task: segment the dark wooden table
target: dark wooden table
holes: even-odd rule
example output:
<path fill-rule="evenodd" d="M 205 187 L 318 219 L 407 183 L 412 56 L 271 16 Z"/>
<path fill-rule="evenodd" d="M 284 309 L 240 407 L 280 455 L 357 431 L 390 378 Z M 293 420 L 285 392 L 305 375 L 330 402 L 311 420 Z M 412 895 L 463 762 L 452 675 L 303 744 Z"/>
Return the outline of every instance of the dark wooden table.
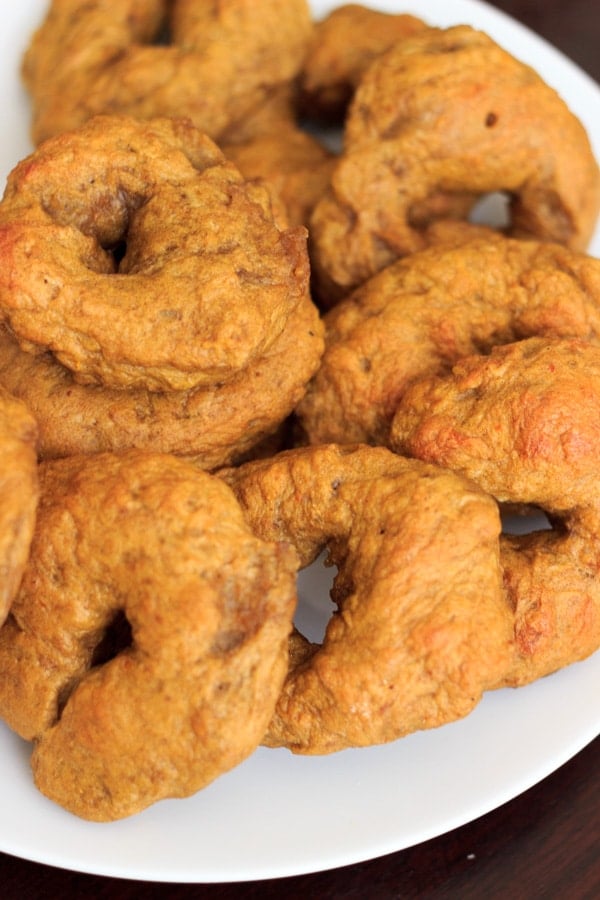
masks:
<path fill-rule="evenodd" d="M 322 873 L 257 883 L 206 885 L 163 885 L 92 876 L 55 869 L 0 854 L 0 896 L 6 900 L 30 900 L 34 898 L 107 898 L 125 900 L 136 898 L 211 898 L 223 900 L 290 897 L 335 898 L 455 898 L 480 900 L 487 897 L 535 900 L 561 898 L 577 900 L 600 897 L 600 737 L 559 770 L 522 795 L 489 814 L 465 826 L 424 844 L 372 861 Z M 497 0 L 494 4 L 545 37 L 600 82 L 600 8 L 597 0 Z"/>

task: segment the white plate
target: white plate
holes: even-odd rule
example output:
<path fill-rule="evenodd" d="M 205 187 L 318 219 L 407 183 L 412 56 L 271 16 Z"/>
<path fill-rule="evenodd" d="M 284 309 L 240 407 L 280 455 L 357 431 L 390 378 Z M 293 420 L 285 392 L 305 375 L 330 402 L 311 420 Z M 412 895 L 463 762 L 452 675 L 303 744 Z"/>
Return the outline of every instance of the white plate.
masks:
<path fill-rule="evenodd" d="M 89 824 L 74 818 L 39 795 L 30 782 L 29 747 L 0 725 L 0 850 L 40 862 L 89 873 L 171 882 L 226 882 L 284 876 L 337 867 L 399 850 L 443 833 L 490 811 L 548 775 L 600 733 L 600 653 L 527 688 L 490 693 L 468 718 L 438 730 L 416 734 L 390 745 L 318 758 L 293 757 L 289 752 L 259 749 L 249 760 L 188 801 L 165 801 L 128 820 L 108 825 Z M 547 44 L 499 12 L 472 0 L 415 0 L 400 7 L 440 26 L 468 22 L 487 31 L 516 56 L 532 64 L 563 96 L 589 129 L 596 153 L 600 157 L 600 91 L 593 81 Z M 46 4 L 43 0 L 23 0 L 3 6 L 0 21 L 0 77 L 4 92 L 0 154 L 0 180 L 29 149 L 27 100 L 18 79 L 19 60 L 31 29 L 40 21 Z M 315 13 L 322 14 L 337 4 L 314 2 Z M 399 3 L 379 0 L 377 7 L 391 11 Z M 600 239 L 597 231 L 591 251 L 599 255 Z"/>

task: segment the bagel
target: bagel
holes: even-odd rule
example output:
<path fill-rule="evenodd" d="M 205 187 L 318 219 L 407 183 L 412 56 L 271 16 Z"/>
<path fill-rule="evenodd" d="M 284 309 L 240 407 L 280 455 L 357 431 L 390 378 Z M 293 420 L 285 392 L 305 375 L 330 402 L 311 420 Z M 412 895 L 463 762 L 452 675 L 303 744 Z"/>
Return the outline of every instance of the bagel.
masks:
<path fill-rule="evenodd" d="M 0 716 L 24 738 L 35 741 L 31 762 L 36 786 L 51 799 L 79 817 L 106 822 L 134 814 L 162 798 L 189 796 L 250 755 L 266 729 L 287 669 L 287 645 L 295 603 L 296 556 L 289 546 L 266 544 L 251 534 L 232 493 L 222 481 L 167 455 L 132 452 L 74 457 L 40 465 L 40 509 L 29 562 L 17 597 L 0 635 Z"/>
<path fill-rule="evenodd" d="M 470 194 L 469 208 L 488 193 L 503 192 L 510 198 L 510 231 L 514 237 L 529 237 L 561 243 L 575 250 L 585 250 L 593 233 L 600 205 L 600 172 L 584 128 L 559 95 L 531 68 L 514 58 L 483 33 L 465 25 L 442 29 L 428 28 L 400 42 L 376 59 L 366 72 L 352 102 L 345 125 L 344 151 L 334 171 L 328 192 L 315 207 L 310 224 L 314 279 L 323 303 L 330 305 L 399 257 L 423 248 L 426 243 L 425 229 L 432 218 L 461 215 L 460 207 Z"/>
<path fill-rule="evenodd" d="M 39 423 L 41 458 L 135 447 L 192 456 L 206 469 L 236 461 L 279 428 L 301 397 L 321 358 L 323 326 L 308 291 L 309 268 L 304 229 L 278 230 L 266 189 L 246 182 L 213 143 L 186 120 L 137 121 L 119 117 L 97 117 L 78 130 L 48 141 L 12 172 L 0 210 L 0 366 L 0 384 L 27 403 Z"/>
<path fill-rule="evenodd" d="M 557 244 L 511 239 L 491 232 L 471 240 L 467 229 L 465 239 L 429 248 L 399 260 L 369 280 L 325 315 L 326 347 L 322 362 L 297 410 L 305 442 L 362 442 L 387 444 L 391 420 L 406 387 L 417 377 L 446 371 L 463 356 L 488 351 L 495 345 L 535 335 L 583 338 L 596 343 L 600 342 L 600 261 Z"/>
<path fill-rule="evenodd" d="M 0 618 L 0 625 L 4 622 L 18 588 L 27 560 L 34 527 L 38 498 L 37 457 L 36 453 L 37 427 L 34 418 L 22 402 L 0 389 Z"/>
<path fill-rule="evenodd" d="M 398 457 L 385 448 L 327 445 L 284 451 L 271 459 L 254 461 L 219 473 L 233 488 L 253 530 L 265 540 L 286 540 L 294 545 L 304 566 L 314 559 L 326 545 L 330 564 L 339 566 L 331 595 L 338 608 L 329 622 L 322 644 L 310 644 L 297 633 L 291 641 L 289 673 L 263 743 L 269 746 L 285 746 L 297 753 L 318 754 L 391 741 L 418 729 L 435 727 L 467 714 L 475 706 L 484 690 L 495 685 L 506 669 L 510 653 L 511 617 L 503 596 L 498 557 L 499 514 L 495 502 L 465 480 L 441 469 Z"/>
<path fill-rule="evenodd" d="M 221 145 L 224 153 L 237 167 L 246 179 L 261 179 L 274 195 L 275 202 L 281 203 L 290 225 L 307 225 L 312 210 L 327 188 L 335 162 L 335 156 L 307 132 L 293 125 L 288 125 L 244 143 Z"/>
<path fill-rule="evenodd" d="M 304 394 L 305 385 L 318 366 L 323 347 L 322 326 L 315 307 L 307 296 L 295 311 L 289 324 L 268 354 L 231 381 L 205 389 L 159 393 L 143 389 L 119 390 L 80 384 L 74 380 L 73 375 L 49 353 L 36 356 L 22 350 L 5 328 L 0 327 L 0 383 L 30 406 L 39 424 L 39 456 L 44 460 L 77 454 L 127 450 L 134 447 L 192 458 L 200 467 L 209 470 L 236 462 L 252 453 L 256 447 L 275 434 Z"/>
<path fill-rule="evenodd" d="M 120 388 L 139 387 L 157 391 L 182 390 L 225 382 L 269 351 L 307 290 L 306 236 L 303 230 L 280 232 L 274 222 L 266 191 L 246 182 L 212 142 L 186 120 L 159 119 L 148 123 L 115 116 L 99 117 L 76 130 L 47 141 L 11 171 L 0 207 L 0 312 L 23 346 L 33 352 L 48 349 L 82 382 Z"/>
<path fill-rule="evenodd" d="M 315 24 L 299 79 L 299 102 L 302 112 L 308 116 L 327 123 L 342 122 L 353 94 L 370 63 L 395 43 L 408 37 L 426 27 L 424 22 L 415 16 L 403 13 L 389 14 L 357 4 L 349 3 L 337 7 Z"/>
<path fill-rule="evenodd" d="M 291 113 L 288 93 L 302 63 L 312 28 L 309 8 L 305 0 L 220 0 L 219 4 L 182 0 L 52 0 L 46 17 L 33 36 L 23 62 L 23 76 L 33 102 L 32 138 L 36 144 L 51 136 L 76 128 L 96 114 L 125 114 L 140 119 L 188 116 L 203 131 L 215 139 L 249 137 Z"/>
<path fill-rule="evenodd" d="M 394 417 L 390 438 L 392 446 L 399 452 L 447 467 L 473 480 L 502 503 L 543 509 L 553 527 L 522 535 L 506 535 L 502 537 L 501 558 L 505 588 L 514 615 L 515 653 L 505 679 L 507 685 L 525 684 L 591 654 L 600 647 L 600 492 L 598 476 L 600 465 L 600 349 L 580 340 L 533 338 L 494 349 L 490 356 L 471 356 L 460 361 L 449 375 L 418 380 L 405 393 Z"/>

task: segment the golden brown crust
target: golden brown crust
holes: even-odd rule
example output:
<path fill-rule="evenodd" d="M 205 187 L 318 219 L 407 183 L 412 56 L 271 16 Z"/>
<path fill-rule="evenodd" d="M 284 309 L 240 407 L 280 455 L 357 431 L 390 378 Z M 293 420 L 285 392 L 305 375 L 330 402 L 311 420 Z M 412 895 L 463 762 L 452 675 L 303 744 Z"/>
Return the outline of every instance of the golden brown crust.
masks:
<path fill-rule="evenodd" d="M 335 162 L 335 156 L 309 134 L 290 124 L 249 142 L 230 145 L 221 145 L 225 154 L 237 167 L 246 179 L 262 179 L 283 205 L 290 225 L 307 225 L 313 208 L 326 191 Z"/>
<path fill-rule="evenodd" d="M 279 95 L 292 82 L 300 68 L 312 28 L 308 4 L 303 0 L 225 0 L 218 3 L 199 3 L 194 0 L 102 0 L 53 0 L 46 18 L 33 37 L 24 60 L 24 78 L 34 103 L 32 134 L 36 143 L 54 134 L 76 128 L 92 116 L 103 113 L 121 113 L 144 119 L 160 116 L 189 116 L 199 128 L 215 139 L 246 128 L 248 137 L 252 132 L 252 121 L 258 119 L 258 128 L 265 127 L 265 110 L 274 104 L 279 117 Z M 157 42 L 163 31 L 169 30 L 170 43 L 162 46 Z"/>
<path fill-rule="evenodd" d="M 400 458 L 383 448 L 327 446 L 293 450 L 222 473 L 237 495 L 252 528 L 263 538 L 292 541 L 305 565 L 326 545 L 338 571 L 332 593 L 339 610 L 331 619 L 321 647 L 309 648 L 296 634 L 291 643 L 292 666 L 264 741 L 270 746 L 284 745 L 298 753 L 324 753 L 393 740 L 415 730 L 438 726 L 470 712 L 484 690 L 495 685 L 506 669 L 509 652 L 511 618 L 502 593 L 498 555 L 499 515 L 494 502 L 468 482 L 442 470 Z"/>
<path fill-rule="evenodd" d="M 157 391 L 181 390 L 223 383 L 267 354 L 307 291 L 308 267 L 305 230 L 279 231 L 274 222 L 267 191 L 245 181 L 211 141 L 186 120 L 159 119 L 141 123 L 129 118 L 104 116 L 46 142 L 12 171 L 0 209 L 0 311 L 24 347 L 36 353 L 47 348 L 82 382 L 117 388 L 144 388 Z M 125 244 L 124 253 L 117 263 L 111 250 Z"/>
<path fill-rule="evenodd" d="M 598 587 L 600 514 L 598 479 L 600 460 L 600 349 L 583 341 L 533 338 L 495 349 L 489 357 L 465 357 L 448 376 L 419 380 L 404 394 L 391 429 L 391 444 L 398 451 L 447 467 L 473 480 L 500 501 L 515 504 L 531 504 L 544 509 L 555 526 L 552 530 L 503 538 L 501 558 L 506 591 L 515 615 L 516 653 L 505 680 L 510 684 L 523 684 L 588 655 L 600 647 L 600 591 Z"/>
<path fill-rule="evenodd" d="M 246 182 L 212 142 L 187 121 L 162 119 L 144 123 L 118 117 L 98 117 L 76 131 L 48 141 L 13 171 L 0 211 L 0 303 L 8 327 L 0 328 L 0 383 L 28 403 L 39 422 L 42 458 L 137 447 L 193 456 L 207 469 L 237 460 L 278 429 L 303 395 L 305 386 L 317 367 L 323 349 L 322 324 L 308 292 L 309 269 L 305 229 L 278 230 L 266 188 Z M 127 249 L 118 270 L 110 248 L 124 241 Z"/>
<path fill-rule="evenodd" d="M 333 174 L 329 192 L 315 208 L 310 222 L 314 269 L 320 293 L 330 304 L 397 258 L 424 247 L 422 207 L 415 222 L 412 213 L 432 196 L 483 195 L 502 190 L 511 196 L 511 233 L 560 242 L 574 249 L 585 250 L 595 224 L 600 203 L 600 173 L 583 126 L 558 95 L 533 70 L 508 54 L 489 37 L 465 25 L 446 29 L 428 29 L 392 47 L 371 65 L 356 93 L 346 123 L 343 154 Z"/>
<path fill-rule="evenodd" d="M 37 426 L 32 415 L 22 402 L 0 389 L 0 626 L 4 622 L 18 588 L 27 559 L 34 526 L 38 497 L 37 457 L 36 451 L 37 437 Z"/>
<path fill-rule="evenodd" d="M 307 296 L 270 353 L 243 372 L 233 381 L 204 390 L 159 393 L 142 390 L 119 391 L 75 382 L 71 374 L 48 354 L 35 357 L 21 350 L 5 329 L 0 329 L 0 383 L 31 406 L 39 423 L 39 450 L 41 458 L 53 458 L 78 453 L 92 453 L 138 447 L 193 457 L 202 468 L 210 469 L 236 461 L 277 430 L 303 396 L 306 384 L 318 366 L 323 347 L 322 326 L 316 309 Z"/>
<path fill-rule="evenodd" d="M 47 796 L 82 817 L 104 822 L 130 815 L 164 797 L 189 796 L 248 756 L 259 743 L 312 755 L 385 742 L 468 715 L 487 689 L 528 683 L 599 649 L 600 262 L 583 255 L 600 207 L 600 173 L 582 124 L 535 72 L 472 27 L 429 28 L 418 18 L 347 4 L 313 27 L 305 0 L 202 3 L 192 0 L 54 0 L 25 57 L 23 73 L 33 101 L 32 135 L 39 148 L 12 172 L 0 210 L 0 656 L 0 718 L 35 745 L 32 762 L 36 784 Z M 325 549 L 337 571 L 331 596 L 337 607 L 321 643 L 311 643 L 292 626 L 296 571 Z M 294 114 L 341 116 L 353 96 L 339 159 L 301 130 Z M 479 197 L 499 191 L 511 196 L 506 233 L 476 226 L 468 220 Z M 499 507 L 545 510 L 552 529 L 522 536 L 501 534 Z M 310 298 L 306 227 L 310 227 L 313 282 L 325 323 Z M 310 446 L 280 452 L 289 434 Z"/>
<path fill-rule="evenodd" d="M 378 11 L 359 4 L 344 4 L 334 9 L 325 18 L 316 22 L 299 79 L 300 105 L 303 112 L 309 116 L 329 122 L 342 120 L 355 90 L 370 63 L 395 43 L 423 29 L 426 25 L 421 19 L 405 13 L 391 14 Z"/>
<path fill-rule="evenodd" d="M 306 438 L 310 443 L 356 441 L 387 443 L 390 421 L 407 385 L 417 376 L 446 371 L 463 356 L 489 350 L 493 345 L 535 335 L 578 337 L 600 342 L 600 261 L 555 244 L 489 236 L 438 246 L 405 257 L 381 272 L 332 309 L 324 318 L 326 329 L 326 348 L 322 363 L 297 411 Z"/>
<path fill-rule="evenodd" d="M 295 602 L 296 557 L 290 547 L 262 542 L 250 533 L 235 498 L 222 482 L 173 457 L 133 451 L 127 454 L 71 458 L 41 465 L 40 511 L 29 564 L 10 617 L 0 633 L 0 713 L 24 737 L 35 740 L 32 763 L 36 784 L 46 795 L 81 817 L 104 822 L 127 816 L 166 796 L 189 796 L 246 757 L 258 744 L 268 723 L 287 667 L 287 643 Z"/>

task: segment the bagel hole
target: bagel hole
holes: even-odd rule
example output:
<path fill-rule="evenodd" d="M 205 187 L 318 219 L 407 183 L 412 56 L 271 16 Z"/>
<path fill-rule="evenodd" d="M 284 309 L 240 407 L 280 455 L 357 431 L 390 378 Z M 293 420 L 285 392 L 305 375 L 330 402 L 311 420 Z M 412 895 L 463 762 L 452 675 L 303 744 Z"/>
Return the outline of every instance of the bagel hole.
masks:
<path fill-rule="evenodd" d="M 341 154 L 343 147 L 343 131 L 341 127 L 335 124 L 329 124 L 321 122 L 315 123 L 307 119 L 300 120 L 300 127 L 324 147 L 336 156 Z"/>
<path fill-rule="evenodd" d="M 94 647 L 91 655 L 90 668 L 98 667 L 105 664 L 132 645 L 132 631 L 131 626 L 124 612 L 120 609 L 112 619 L 104 630 L 99 640 Z"/>
<path fill-rule="evenodd" d="M 132 632 L 130 624 L 123 611 L 118 611 L 103 631 L 99 639 L 91 650 L 89 670 L 105 664 L 117 656 L 128 647 L 132 645 Z M 77 687 L 80 681 L 80 675 L 63 684 L 57 696 L 56 721 L 59 721 L 70 697 Z"/>
<path fill-rule="evenodd" d="M 114 262 L 115 271 L 118 272 L 121 263 L 126 254 L 127 248 L 127 244 L 125 238 L 122 238 L 112 246 L 104 248 L 107 253 L 111 256 Z"/>
<path fill-rule="evenodd" d="M 160 47 L 172 45 L 173 41 L 172 35 L 169 22 L 165 20 L 154 37 L 151 42 L 151 46 L 160 46 Z"/>
<path fill-rule="evenodd" d="M 509 535 L 524 535 L 536 532 L 550 530 L 555 530 L 556 523 L 551 523 L 544 511 L 537 507 L 528 505 L 518 506 L 511 505 L 501 508 L 502 533 Z"/>
<path fill-rule="evenodd" d="M 510 196 L 504 192 L 492 192 L 494 193 L 485 194 L 480 197 L 471 209 L 469 216 L 469 221 L 473 224 L 499 229 L 506 229 L 510 224 Z"/>
<path fill-rule="evenodd" d="M 294 623 L 299 632 L 312 643 L 322 643 L 327 625 L 332 615 L 338 609 L 331 599 L 330 593 L 337 571 L 337 566 L 327 564 L 328 552 L 323 552 L 312 564 L 300 572 L 298 576 L 298 603 L 295 616 Z"/>

